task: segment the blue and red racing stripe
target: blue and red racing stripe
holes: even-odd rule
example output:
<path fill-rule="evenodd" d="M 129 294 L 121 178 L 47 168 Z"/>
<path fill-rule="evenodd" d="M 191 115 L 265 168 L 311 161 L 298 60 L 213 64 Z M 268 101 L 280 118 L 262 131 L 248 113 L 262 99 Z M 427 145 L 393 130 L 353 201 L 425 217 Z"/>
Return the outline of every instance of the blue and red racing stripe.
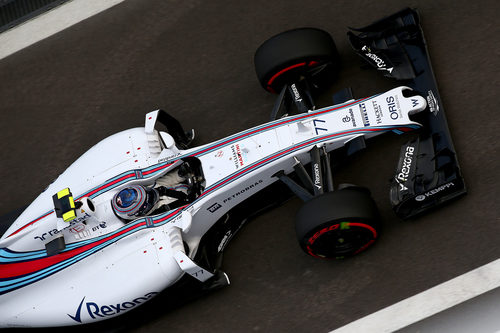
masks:
<path fill-rule="evenodd" d="M 76 197 L 76 201 L 80 200 L 84 197 L 94 198 L 104 193 L 133 180 L 145 179 L 150 178 L 161 172 L 173 164 L 168 162 L 159 163 L 141 170 L 133 170 L 125 172 L 108 180 L 102 184 Z M 15 235 L 29 226 L 39 221 L 52 214 L 54 211 L 52 210 L 37 218 L 29 222 L 6 237 L 9 237 Z"/>
<path fill-rule="evenodd" d="M 208 147 L 204 147 L 197 151 L 191 152 L 188 156 L 202 156 L 222 147 L 228 145 L 237 140 L 240 140 L 257 134 L 263 131 L 269 130 L 286 124 L 298 122 L 309 117 L 315 117 L 322 114 L 333 112 L 351 106 L 357 105 L 368 99 L 373 98 L 381 94 L 375 95 L 338 106 L 324 108 L 311 113 L 297 115 L 284 119 L 280 119 L 273 122 L 264 124 L 217 141 Z M 108 191 L 133 180 L 149 178 L 173 164 L 176 160 L 171 160 L 151 166 L 141 170 L 131 170 L 123 173 L 108 180 L 104 183 L 77 197 L 76 200 L 86 197 L 94 198 Z M 43 219 L 55 211 L 50 211 L 35 220 L 29 222 L 9 235 L 9 237 L 18 233 L 27 227 Z M 186 156 L 179 156 L 178 159 Z"/>
<path fill-rule="evenodd" d="M 270 163 L 305 147 L 327 141 L 333 138 L 376 131 L 403 130 L 416 128 L 412 125 L 407 127 L 395 127 L 387 126 L 356 129 L 313 138 L 291 147 L 279 151 L 274 154 L 254 163 L 206 188 L 202 194 L 192 204 L 152 217 L 148 217 L 149 223 L 143 218 L 136 220 L 109 234 L 92 239 L 69 244 L 66 249 L 57 255 L 48 258 L 44 250 L 25 252 L 16 252 L 5 249 L 0 249 L 0 294 L 5 293 L 32 283 L 58 272 L 129 235 L 149 227 L 157 227 L 169 222 L 180 214 L 181 210 L 193 205 L 210 193 Z"/>

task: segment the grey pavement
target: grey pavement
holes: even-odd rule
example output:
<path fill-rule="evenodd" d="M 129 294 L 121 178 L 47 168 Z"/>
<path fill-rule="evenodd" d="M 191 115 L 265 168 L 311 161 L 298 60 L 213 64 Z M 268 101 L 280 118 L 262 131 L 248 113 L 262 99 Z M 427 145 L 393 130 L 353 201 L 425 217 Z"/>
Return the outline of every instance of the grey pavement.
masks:
<path fill-rule="evenodd" d="M 144 114 L 159 107 L 175 115 L 186 127 L 195 128 L 198 134 L 196 144 L 206 143 L 267 121 L 275 98 L 260 87 L 253 69 L 253 53 L 261 42 L 273 34 L 295 27 L 312 26 L 328 30 L 337 42 L 343 65 L 339 78 L 329 93 L 350 85 L 358 98 L 368 96 L 396 86 L 375 71 L 361 69 L 362 62 L 350 49 L 346 37 L 347 26 L 363 26 L 408 5 L 419 9 L 433 64 L 469 194 L 456 202 L 414 221 L 401 221 L 392 213 L 388 198 L 389 181 L 397 164 L 400 145 L 411 137 L 389 135 L 371 142 L 367 151 L 335 173 L 336 182 L 361 184 L 371 189 L 385 222 L 382 237 L 369 251 L 346 261 L 318 261 L 302 253 L 295 239 L 293 219 L 300 203 L 297 198 L 254 220 L 232 241 L 225 255 L 223 267 L 231 279 L 231 286 L 176 308 L 166 307 L 161 297 L 137 311 L 108 323 L 76 329 L 81 331 L 194 332 L 218 331 L 229 332 L 327 332 L 494 260 L 500 256 L 498 237 L 500 231 L 498 103 L 500 50 L 498 16 L 500 6 L 497 1 L 444 1 L 414 0 L 405 4 L 400 1 L 314 1 L 284 0 L 274 1 L 129 0 L 0 61 L 0 216 L 27 204 L 80 155 L 100 140 L 118 131 L 143 125 Z M 324 106 L 331 102 L 326 93 L 317 103 Z"/>

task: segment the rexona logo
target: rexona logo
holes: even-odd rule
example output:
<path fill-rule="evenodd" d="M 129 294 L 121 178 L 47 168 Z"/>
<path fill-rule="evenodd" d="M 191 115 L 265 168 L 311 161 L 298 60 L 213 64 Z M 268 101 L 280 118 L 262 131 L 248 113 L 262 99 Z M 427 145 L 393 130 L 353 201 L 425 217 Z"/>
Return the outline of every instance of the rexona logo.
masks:
<path fill-rule="evenodd" d="M 293 92 L 295 101 L 299 102 L 303 101 L 302 100 L 301 96 L 295 84 L 293 84 L 292 83 L 291 88 Z"/>
<path fill-rule="evenodd" d="M 368 46 L 364 45 L 361 50 L 365 52 L 365 56 L 373 61 L 375 65 L 376 65 L 378 70 L 385 70 L 389 72 L 391 74 L 394 68 L 393 67 L 389 68 L 388 69 L 386 64 L 382 59 L 372 52 L 370 48 Z"/>
<path fill-rule="evenodd" d="M 109 317 L 117 315 L 133 308 L 140 304 L 144 303 L 159 293 L 157 292 L 150 292 L 143 296 L 135 298 L 133 300 L 115 304 L 101 305 L 94 302 L 85 302 L 85 296 L 82 300 L 76 311 L 75 315 L 68 314 L 69 317 L 77 322 L 82 323 L 82 318 L 87 316 L 94 320 L 96 319 Z"/>
<path fill-rule="evenodd" d="M 403 158 L 402 156 L 402 162 L 401 169 L 397 176 L 396 177 L 396 181 L 400 186 L 400 191 L 408 190 L 408 189 L 405 185 L 405 184 L 408 180 L 409 174 L 411 169 L 414 152 L 415 148 L 411 146 L 407 146 L 405 153 Z"/>
<path fill-rule="evenodd" d="M 320 168 L 318 163 L 316 163 L 313 165 L 314 175 L 314 185 L 319 189 L 323 188 L 320 186 L 321 182 Z"/>

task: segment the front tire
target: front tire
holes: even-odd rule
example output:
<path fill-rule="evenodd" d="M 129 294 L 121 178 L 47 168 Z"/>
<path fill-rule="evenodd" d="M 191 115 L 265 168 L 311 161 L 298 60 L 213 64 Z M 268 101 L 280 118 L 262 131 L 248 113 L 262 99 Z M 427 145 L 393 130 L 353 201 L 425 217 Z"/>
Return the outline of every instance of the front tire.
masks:
<path fill-rule="evenodd" d="M 335 44 L 330 34 L 322 30 L 314 28 L 301 28 L 287 31 L 286 31 L 272 37 L 263 43 L 257 50 L 255 54 L 254 60 L 256 72 L 260 83 L 267 90 L 274 93 L 278 93 L 285 84 L 289 84 L 297 81 L 303 76 L 314 79 L 313 84 L 318 85 L 327 77 L 331 80 L 335 75 L 338 68 L 339 58 Z"/>
<path fill-rule="evenodd" d="M 379 234 L 379 215 L 376 206 L 367 189 L 358 187 L 350 187 L 323 194 L 305 202 L 296 215 L 296 232 L 301 248 L 309 255 L 320 258 L 334 258 L 339 259 L 352 256 L 364 250 L 375 242 Z"/>

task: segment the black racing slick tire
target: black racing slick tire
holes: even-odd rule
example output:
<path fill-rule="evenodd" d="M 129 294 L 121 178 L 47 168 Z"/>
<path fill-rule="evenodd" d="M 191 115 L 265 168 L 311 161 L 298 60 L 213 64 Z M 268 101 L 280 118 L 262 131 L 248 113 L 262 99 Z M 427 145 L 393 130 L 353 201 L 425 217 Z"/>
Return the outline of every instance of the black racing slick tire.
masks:
<path fill-rule="evenodd" d="M 302 76 L 310 77 L 315 85 L 323 81 L 325 76 L 329 76 L 329 79 L 333 79 L 338 69 L 339 57 L 335 44 L 330 34 L 322 30 L 314 28 L 301 28 L 287 31 L 286 31 L 272 37 L 263 43 L 257 50 L 254 57 L 255 68 L 260 84 L 267 90 L 274 93 L 279 93 L 283 85 L 297 81 Z"/>
<path fill-rule="evenodd" d="M 380 222 L 377 208 L 367 189 L 359 187 L 349 187 L 339 190 L 323 194 L 305 202 L 296 215 L 296 232 L 301 248 L 309 255 L 321 258 L 334 258 L 339 259 L 355 255 L 374 243 L 380 232 Z"/>

